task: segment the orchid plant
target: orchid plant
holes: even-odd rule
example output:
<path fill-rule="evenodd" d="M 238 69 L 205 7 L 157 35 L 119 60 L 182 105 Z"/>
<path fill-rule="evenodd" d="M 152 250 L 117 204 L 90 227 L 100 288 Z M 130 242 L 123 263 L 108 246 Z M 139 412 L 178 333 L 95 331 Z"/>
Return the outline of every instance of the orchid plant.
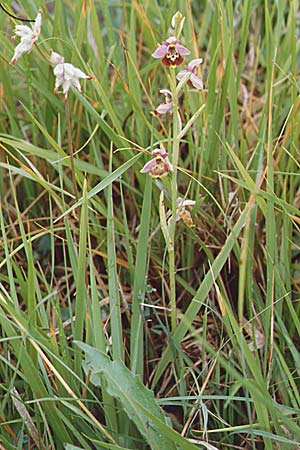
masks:
<path fill-rule="evenodd" d="M 65 96 L 65 100 L 67 100 L 67 96 L 70 88 L 72 87 L 76 88 L 81 93 L 81 88 L 79 78 L 88 80 L 92 79 L 92 75 L 87 75 L 79 69 L 69 63 L 65 63 L 64 57 L 55 52 L 51 48 L 48 62 L 53 68 L 56 79 L 54 92 L 58 93 L 59 86 L 63 86 L 63 93 Z M 10 65 L 14 65 L 25 53 L 30 53 L 32 50 L 34 45 L 37 41 L 41 32 L 42 22 L 42 9 L 40 8 L 32 27 L 25 25 L 17 25 L 14 30 L 15 36 L 21 38 L 20 42 L 16 47 L 13 56 L 10 61 Z M 19 20 L 30 22 L 32 22 L 32 20 L 17 18 Z"/>
<path fill-rule="evenodd" d="M 68 141 L 69 147 L 72 177 L 75 198 L 78 199 L 77 190 L 77 186 L 75 174 L 75 170 L 74 155 L 72 139 L 68 94 L 71 87 L 72 87 L 81 92 L 81 88 L 79 79 L 84 79 L 89 80 L 93 78 L 92 76 L 86 74 L 78 68 L 69 63 L 65 63 L 64 57 L 50 49 L 50 57 L 45 57 L 45 58 L 53 68 L 53 72 L 55 77 L 55 86 L 54 90 L 55 94 L 59 94 L 59 88 L 62 87 L 65 101 L 65 109 L 68 128 Z M 40 7 L 36 18 L 32 27 L 25 25 L 17 25 L 14 31 L 15 35 L 21 38 L 20 42 L 16 47 L 13 56 L 9 63 L 13 65 L 26 53 L 30 52 L 37 41 L 41 32 L 42 22 L 42 10 Z M 30 23 L 32 21 L 30 20 L 23 19 Z"/>
<path fill-rule="evenodd" d="M 195 113 L 183 127 L 179 110 L 179 96 L 181 92 L 186 84 L 194 90 L 199 91 L 203 89 L 203 84 L 202 80 L 197 73 L 197 68 L 202 64 L 202 58 L 193 59 L 186 64 L 185 68 L 181 70 L 176 74 L 176 69 L 184 63 L 185 58 L 191 54 L 190 50 L 180 43 L 180 36 L 185 19 L 179 11 L 172 17 L 172 26 L 175 34 L 167 38 L 154 52 L 152 56 L 157 59 L 161 59 L 161 63 L 169 68 L 169 73 L 168 77 L 169 84 L 168 88 L 161 89 L 160 93 L 165 95 L 165 102 L 159 105 L 154 109 L 153 114 L 159 116 L 164 114 L 172 116 L 172 144 L 169 150 L 170 160 L 167 152 L 161 148 L 152 152 L 153 158 L 145 164 L 141 171 L 143 173 L 148 173 L 151 177 L 156 178 L 171 175 L 171 190 L 170 194 L 171 202 L 171 211 L 166 214 L 164 204 L 164 190 L 161 191 L 160 202 L 160 217 L 161 227 L 168 250 L 169 262 L 170 296 L 171 320 L 172 332 L 176 327 L 176 286 L 175 275 L 176 271 L 175 262 L 175 238 L 176 222 L 182 220 L 188 228 L 193 226 L 193 220 L 189 209 L 195 205 L 195 201 L 184 198 L 178 193 L 177 174 L 178 162 L 180 158 L 180 143 L 182 138 L 195 121 L 203 109 L 204 105 Z"/>
<path fill-rule="evenodd" d="M 183 64 L 186 58 L 191 54 L 190 50 L 179 41 L 185 19 L 179 11 L 172 17 L 173 34 L 160 44 L 152 54 L 153 58 L 160 60 L 162 64 L 168 68 L 169 72 L 167 79 L 169 85 L 160 90 L 160 94 L 165 95 L 165 101 L 154 109 L 153 114 L 157 116 L 168 115 L 172 122 L 172 134 L 171 145 L 167 152 L 162 145 L 152 151 L 152 158 L 144 165 L 141 172 L 149 175 L 155 179 L 171 175 L 171 187 L 170 191 L 171 205 L 170 213 L 165 214 L 163 198 L 165 191 L 161 191 L 161 203 L 160 212 L 161 226 L 169 254 L 170 294 L 171 315 L 172 331 L 176 329 L 175 254 L 175 234 L 176 224 L 180 219 L 189 227 L 194 226 L 189 208 L 195 205 L 194 200 L 190 200 L 178 192 L 177 177 L 178 162 L 180 158 L 180 143 L 182 138 L 200 114 L 202 107 L 195 113 L 183 127 L 179 110 L 179 96 L 185 85 L 189 85 L 194 90 L 199 91 L 203 89 L 203 83 L 196 70 L 202 63 L 202 58 L 196 58 L 187 63 L 185 68 L 176 73 L 177 68 Z M 66 63 L 64 57 L 51 49 L 50 56 L 46 58 L 53 69 L 55 80 L 54 92 L 58 94 L 61 87 L 64 96 L 68 129 L 68 137 L 75 198 L 77 198 L 77 187 L 75 175 L 74 156 L 72 140 L 68 96 L 71 86 L 81 93 L 80 79 L 90 80 L 92 77 L 70 63 Z M 15 35 L 21 38 L 9 63 L 13 66 L 25 53 L 29 53 L 37 42 L 41 32 L 42 22 L 42 10 L 39 9 L 34 23 L 31 27 L 27 25 L 17 25 L 15 29 Z"/>

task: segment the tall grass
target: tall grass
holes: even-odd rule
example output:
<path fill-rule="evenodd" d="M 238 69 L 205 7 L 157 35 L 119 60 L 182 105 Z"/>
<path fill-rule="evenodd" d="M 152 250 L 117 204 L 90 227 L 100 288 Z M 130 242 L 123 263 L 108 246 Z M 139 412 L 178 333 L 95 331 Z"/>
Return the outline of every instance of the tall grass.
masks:
<path fill-rule="evenodd" d="M 299 198 L 299 2 L 295 0 L 277 2 L 220 0 L 197 2 L 176 0 L 117 2 L 103 0 L 48 2 L 47 1 L 2 2 L 8 10 L 22 17 L 34 18 L 40 6 L 43 10 L 42 32 L 36 45 L 13 66 L 9 65 L 16 43 L 11 40 L 15 21 L 0 10 L 1 39 L 0 44 L 0 167 L 0 447 L 6 449 L 47 448 L 144 449 L 203 448 L 300 449 L 300 407 Z M 178 101 L 183 130 L 175 115 L 154 117 L 151 112 L 162 100 L 158 90 L 168 87 L 169 70 L 150 55 L 169 34 L 171 19 L 178 9 L 185 17 L 181 40 L 195 58 L 202 57 L 203 90 L 198 92 L 185 85 Z M 66 103 L 62 94 L 54 94 L 54 75 L 48 60 L 51 48 L 94 79 L 81 81 L 83 93 L 70 89 Z M 139 172 L 160 144 L 173 156 L 178 144 L 178 163 L 174 172 L 159 180 Z M 190 210 L 193 227 L 175 219 L 177 195 L 197 202 Z"/>

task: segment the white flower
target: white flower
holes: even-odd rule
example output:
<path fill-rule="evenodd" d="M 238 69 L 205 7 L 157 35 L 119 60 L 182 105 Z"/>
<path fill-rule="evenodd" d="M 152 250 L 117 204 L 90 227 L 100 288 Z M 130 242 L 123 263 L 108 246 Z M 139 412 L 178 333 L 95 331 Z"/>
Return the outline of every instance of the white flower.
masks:
<path fill-rule="evenodd" d="M 15 64 L 18 59 L 25 53 L 29 53 L 32 49 L 33 45 L 37 40 L 41 31 L 42 19 L 42 9 L 39 9 L 34 24 L 32 28 L 26 25 L 17 25 L 14 31 L 15 35 L 21 37 L 20 43 L 16 46 L 14 54 L 10 62 L 11 65 Z"/>
<path fill-rule="evenodd" d="M 76 88 L 81 93 L 81 88 L 79 78 L 87 79 L 88 80 L 92 78 L 92 76 L 86 74 L 79 69 L 73 66 L 72 64 L 63 62 L 65 58 L 52 50 L 49 59 L 50 63 L 53 67 L 53 71 L 56 78 L 54 92 L 57 93 L 60 86 L 64 87 L 63 88 L 63 93 L 67 99 L 69 89 L 72 87 Z"/>

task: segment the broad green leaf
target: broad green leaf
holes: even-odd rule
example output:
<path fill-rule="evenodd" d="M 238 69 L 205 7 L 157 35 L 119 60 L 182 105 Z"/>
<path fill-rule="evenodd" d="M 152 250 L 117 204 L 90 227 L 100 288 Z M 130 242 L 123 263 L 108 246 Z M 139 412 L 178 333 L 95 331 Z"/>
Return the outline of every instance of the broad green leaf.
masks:
<path fill-rule="evenodd" d="M 117 399 L 122 405 L 126 413 L 135 424 L 150 446 L 154 450 L 170 450 L 175 449 L 174 444 L 164 435 L 159 427 L 149 417 L 148 412 L 165 423 L 165 418 L 154 397 L 153 392 L 143 385 L 139 377 L 132 374 L 121 361 L 111 361 L 105 354 L 94 348 L 86 344 L 80 342 L 76 342 L 79 347 L 86 353 L 87 363 L 93 375 L 103 375 L 106 381 L 108 393 Z M 137 406 L 138 402 L 143 406 L 143 410 Z"/>

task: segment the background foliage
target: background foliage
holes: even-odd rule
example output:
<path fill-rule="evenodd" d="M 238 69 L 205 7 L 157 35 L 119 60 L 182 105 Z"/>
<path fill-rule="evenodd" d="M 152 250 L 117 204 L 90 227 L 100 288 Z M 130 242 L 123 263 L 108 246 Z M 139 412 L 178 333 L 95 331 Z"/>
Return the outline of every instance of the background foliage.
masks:
<path fill-rule="evenodd" d="M 0 153 L 1 238 L 0 243 L 0 448 L 137 448 L 216 448 L 299 449 L 299 373 L 300 289 L 299 243 L 299 2 L 295 0 L 275 2 L 257 0 L 225 1 L 136 0 L 131 2 L 98 0 L 53 2 L 26 0 L 19 2 L 5 2 L 6 7 L 23 17 L 35 17 L 38 8 L 43 7 L 43 26 L 37 47 L 12 67 L 8 63 L 14 51 L 13 22 L 1 10 L 0 19 Z M 177 329 L 170 332 L 168 258 L 160 225 L 159 200 L 161 189 L 169 187 L 167 179 L 160 183 L 139 172 L 158 142 L 171 147 L 170 120 L 153 117 L 150 111 L 162 101 L 158 90 L 166 87 L 166 71 L 150 54 L 168 35 L 172 16 L 179 8 L 186 19 L 182 38 L 195 57 L 203 57 L 202 73 L 205 89 L 198 94 L 186 88 L 179 101 L 183 123 L 202 107 L 201 114 L 181 142 L 178 181 L 180 192 L 197 202 L 192 211 L 194 227 L 187 228 L 181 220 L 176 226 L 176 264 Z M 54 76 L 47 60 L 51 48 L 95 78 L 83 84 L 83 93 L 69 92 L 69 116 L 63 96 L 53 94 Z"/>

